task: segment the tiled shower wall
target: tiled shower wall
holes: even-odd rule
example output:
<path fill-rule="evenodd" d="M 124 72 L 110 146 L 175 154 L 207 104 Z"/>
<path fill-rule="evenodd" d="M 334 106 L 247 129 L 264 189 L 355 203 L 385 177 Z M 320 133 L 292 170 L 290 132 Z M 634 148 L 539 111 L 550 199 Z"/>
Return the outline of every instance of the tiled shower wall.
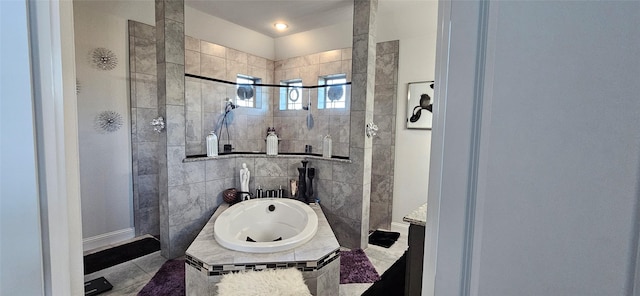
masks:
<path fill-rule="evenodd" d="M 391 229 L 393 197 L 395 146 L 395 132 L 396 110 L 399 49 L 399 40 L 377 43 L 376 58 L 376 70 L 374 104 L 374 121 L 379 127 L 378 136 L 373 139 L 371 188 L 370 221 L 370 229 L 376 229 L 380 228 Z"/>
<path fill-rule="evenodd" d="M 156 236 L 160 234 L 159 225 L 158 172 L 158 152 L 157 147 L 158 135 L 149 124 L 153 118 L 157 118 L 158 114 L 157 93 L 155 27 L 137 22 L 129 21 L 128 25 L 129 33 L 129 44 L 130 90 L 132 154 L 134 224 L 136 235 L 150 234 Z"/>
<path fill-rule="evenodd" d="M 330 135 L 332 139 L 332 154 L 339 156 L 349 156 L 350 99 L 347 99 L 347 107 L 343 109 L 318 109 L 318 89 L 304 89 L 302 98 L 304 106 L 308 104 L 310 110 L 279 110 L 279 98 L 275 97 L 272 102 L 273 108 L 273 121 L 281 140 L 280 147 L 281 151 L 296 153 L 305 152 L 305 145 L 311 145 L 315 153 L 322 153 L 321 146 L 322 140 L 326 135 Z M 276 83 L 284 80 L 301 79 L 304 86 L 318 85 L 318 77 L 336 74 L 346 74 L 347 81 L 351 81 L 351 75 L 352 53 L 351 48 L 343 48 L 291 58 L 276 62 L 274 75 Z M 313 120 L 313 125 L 310 129 L 306 122 L 309 115 Z M 346 97 L 350 97 L 350 90 L 348 86 Z"/>
<path fill-rule="evenodd" d="M 209 81 L 195 78 L 185 78 L 186 104 L 186 119 L 187 155 L 201 155 L 206 153 L 205 136 L 215 129 L 221 144 L 231 144 L 236 152 L 265 152 L 266 127 L 275 127 L 280 140 L 279 149 L 280 153 L 298 153 L 305 152 L 305 145 L 312 145 L 317 153 L 321 153 L 321 142 L 324 136 L 331 135 L 333 142 L 333 155 L 342 156 L 349 156 L 349 105 L 343 109 L 318 109 L 317 99 L 318 89 L 304 89 L 303 98 L 305 105 L 309 102 L 309 110 L 279 110 L 279 89 L 275 87 L 260 87 L 261 97 L 256 108 L 239 108 L 232 111 L 227 118 L 229 133 L 220 128 L 226 98 L 235 98 L 235 85 Z M 304 86 L 318 85 L 318 77 L 336 74 L 346 74 L 348 82 L 351 77 L 351 48 L 339 49 L 295 57 L 276 62 L 220 45 L 185 36 L 185 73 L 234 82 L 238 73 L 260 78 L 262 84 L 279 84 L 281 80 L 301 79 Z M 311 128 L 307 123 L 309 115 L 314 119 Z"/>
<path fill-rule="evenodd" d="M 229 130 L 229 138 L 224 128 L 219 134 L 219 127 L 223 114 L 226 98 L 235 98 L 235 85 L 228 84 L 187 77 L 185 81 L 186 127 L 187 155 L 197 155 L 206 154 L 205 137 L 214 129 L 218 135 L 221 144 L 231 144 L 235 151 L 264 151 L 264 141 L 266 133 L 266 128 L 273 125 L 271 100 L 273 88 L 259 88 L 261 92 L 260 101 L 256 104 L 256 108 L 238 108 L 229 113 L 227 119 Z M 194 38 L 185 35 L 185 73 L 233 82 L 235 82 L 237 74 L 247 75 L 261 79 L 262 84 L 273 84 L 274 62 L 270 60 L 233 49 Z"/>

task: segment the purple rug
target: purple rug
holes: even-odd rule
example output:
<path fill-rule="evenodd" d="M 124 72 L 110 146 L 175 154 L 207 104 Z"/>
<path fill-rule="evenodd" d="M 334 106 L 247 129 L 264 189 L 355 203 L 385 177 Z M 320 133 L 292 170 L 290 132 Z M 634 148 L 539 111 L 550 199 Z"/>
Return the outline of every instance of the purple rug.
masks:
<path fill-rule="evenodd" d="M 374 283 L 380 279 L 379 275 L 363 250 L 359 249 L 348 251 L 340 251 L 340 284 L 357 283 Z"/>
<path fill-rule="evenodd" d="M 149 282 L 143 288 L 138 294 L 138 296 L 181 296 L 186 294 L 185 289 L 185 260 L 177 259 L 169 260 L 162 265 L 162 266 Z"/>

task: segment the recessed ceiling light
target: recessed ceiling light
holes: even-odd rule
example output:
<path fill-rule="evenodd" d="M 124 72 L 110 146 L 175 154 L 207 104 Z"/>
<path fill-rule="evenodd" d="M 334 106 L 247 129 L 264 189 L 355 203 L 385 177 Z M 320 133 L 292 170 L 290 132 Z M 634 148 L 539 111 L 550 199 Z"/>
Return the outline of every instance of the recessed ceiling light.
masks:
<path fill-rule="evenodd" d="M 289 26 L 285 23 L 277 22 L 279 23 L 275 23 L 274 26 L 277 30 L 282 31 L 287 29 L 288 27 Z"/>

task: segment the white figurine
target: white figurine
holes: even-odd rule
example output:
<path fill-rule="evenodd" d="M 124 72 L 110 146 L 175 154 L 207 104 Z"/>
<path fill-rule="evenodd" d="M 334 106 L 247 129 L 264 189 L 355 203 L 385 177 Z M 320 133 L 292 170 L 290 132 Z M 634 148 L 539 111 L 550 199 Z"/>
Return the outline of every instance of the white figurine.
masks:
<path fill-rule="evenodd" d="M 249 193 L 248 195 L 249 190 L 249 186 L 250 172 L 247 167 L 246 163 L 242 163 L 242 168 L 240 171 L 240 191 L 244 193 L 241 193 L 241 200 L 245 200 L 249 199 Z"/>

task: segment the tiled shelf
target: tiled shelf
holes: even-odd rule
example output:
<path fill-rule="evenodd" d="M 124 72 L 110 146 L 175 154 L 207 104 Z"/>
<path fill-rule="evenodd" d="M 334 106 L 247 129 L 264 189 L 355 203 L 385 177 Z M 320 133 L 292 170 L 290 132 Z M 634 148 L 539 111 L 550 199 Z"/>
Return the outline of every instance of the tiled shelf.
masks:
<path fill-rule="evenodd" d="M 203 156 L 186 157 L 183 161 L 185 163 L 203 161 L 223 159 L 248 158 L 299 158 L 317 160 L 322 160 L 334 162 L 345 163 L 352 163 L 351 159 L 345 158 L 339 158 L 335 157 L 329 158 L 325 158 L 321 156 L 310 154 L 279 154 L 274 156 L 263 153 L 254 153 L 250 152 L 246 153 L 239 152 L 235 153 L 227 154 L 223 154 L 216 156 L 211 157 Z"/>

